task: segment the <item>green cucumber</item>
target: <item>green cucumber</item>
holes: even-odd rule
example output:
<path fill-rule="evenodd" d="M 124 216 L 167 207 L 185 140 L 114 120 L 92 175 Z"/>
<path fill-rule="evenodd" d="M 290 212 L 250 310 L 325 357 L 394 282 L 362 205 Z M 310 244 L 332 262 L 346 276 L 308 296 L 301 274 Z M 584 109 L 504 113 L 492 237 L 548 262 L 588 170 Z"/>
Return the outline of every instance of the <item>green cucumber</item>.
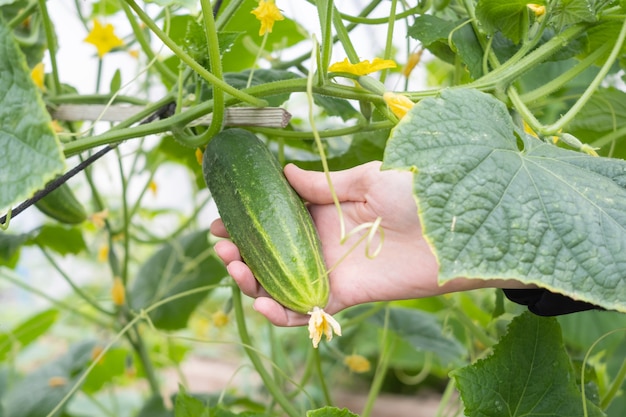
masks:
<path fill-rule="evenodd" d="M 242 129 L 229 129 L 221 132 L 211 139 L 203 155 L 203 175 L 230 237 L 240 250 L 241 256 L 268 294 L 285 307 L 302 314 L 311 314 L 316 329 L 309 328 L 315 347 L 324 332 L 330 340 L 333 330 L 340 335 L 340 328 L 333 318 L 322 311 L 329 299 L 329 283 L 319 237 L 309 213 L 304 203 L 285 178 L 281 166 L 264 143 L 252 133 Z"/>
<path fill-rule="evenodd" d="M 78 224 L 83 222 L 87 217 L 86 211 L 82 205 L 77 199 L 67 183 L 63 183 L 61 186 L 51 192 L 36 203 L 35 206 L 43 213 L 49 217 L 65 224 Z"/>

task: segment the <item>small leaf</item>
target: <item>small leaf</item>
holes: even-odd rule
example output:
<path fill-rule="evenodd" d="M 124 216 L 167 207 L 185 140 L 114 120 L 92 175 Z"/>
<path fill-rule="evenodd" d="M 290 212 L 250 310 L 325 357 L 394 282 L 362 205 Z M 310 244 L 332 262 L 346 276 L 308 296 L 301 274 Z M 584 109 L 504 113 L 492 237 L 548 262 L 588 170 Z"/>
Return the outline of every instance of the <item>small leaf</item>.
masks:
<path fill-rule="evenodd" d="M 160 395 L 154 395 L 147 400 L 143 405 L 139 412 L 135 417 L 175 417 L 174 410 L 169 409 L 165 407 L 164 400 Z"/>
<path fill-rule="evenodd" d="M 345 408 L 341 409 L 334 407 L 328 406 L 314 410 L 310 410 L 306 412 L 306 417 L 358 417 L 358 415 L 353 413 L 349 410 Z"/>
<path fill-rule="evenodd" d="M 6 266 L 10 268 L 15 268 L 19 259 L 19 254 L 22 246 L 26 244 L 32 237 L 30 233 L 17 234 L 5 233 L 0 233 L 0 265 Z"/>
<path fill-rule="evenodd" d="M 519 43 L 526 30 L 528 10 L 526 0 L 511 0 L 507 1 L 495 0 L 479 0 L 476 7 L 476 16 L 487 32 L 492 34 L 499 30 L 508 38 L 512 40 L 515 44 Z M 536 4 L 545 5 L 545 1 L 537 1 Z"/>
<path fill-rule="evenodd" d="M 532 284 L 609 309 L 626 312 L 626 249 L 626 161 L 594 157 L 556 147 L 525 134 L 514 124 L 505 105 L 492 96 L 473 90 L 444 90 L 440 97 L 421 100 L 394 129 L 387 145 L 384 167 L 414 171 L 414 191 L 424 232 L 440 264 L 439 279 L 443 282 L 458 277 L 486 279 L 509 278 Z M 518 139 L 524 148 L 518 150 Z"/>
<path fill-rule="evenodd" d="M 426 351 L 436 353 L 442 363 L 448 363 L 456 361 L 465 355 L 466 352 L 463 346 L 455 339 L 444 335 L 441 326 L 434 316 L 426 312 L 415 309 L 394 307 L 389 309 L 387 318 L 387 328 L 401 339 L 405 341 L 415 349 L 419 351 Z M 381 311 L 367 319 L 372 324 L 381 328 L 385 325 L 385 317 L 388 313 Z"/>
<path fill-rule="evenodd" d="M 576 377 L 562 340 L 560 327 L 556 319 L 536 316 L 527 312 L 511 321 L 506 334 L 493 349 L 493 355 L 466 367 L 454 371 L 450 374 L 455 380 L 465 407 L 465 413 L 468 417 L 501 416 L 519 417 L 524 416 L 543 416 L 566 417 L 583 416 L 581 392 L 575 383 Z M 603 412 L 591 402 L 587 401 L 588 416 L 595 417 L 605 416 Z"/>
<path fill-rule="evenodd" d="M 60 144 L 51 127 L 51 121 L 44 104 L 32 80 L 24 57 L 17 46 L 12 33 L 0 16 L 0 97 L 3 97 L 0 111 L 0 152 L 3 156 L 3 166 L 0 178 L 0 210 L 4 211 L 29 197 L 64 169 L 65 164 Z"/>
<path fill-rule="evenodd" d="M 166 244 L 143 264 L 137 274 L 129 294 L 129 299 L 133 309 L 139 311 L 167 298 L 181 293 L 216 284 L 227 275 L 226 271 L 223 265 L 214 255 L 208 241 L 208 231 L 202 230 L 182 237 Z M 162 329 L 179 329 L 185 327 L 190 316 L 196 307 L 207 295 L 212 289 L 205 289 L 166 303 L 151 311 L 150 318 L 156 327 Z"/>
<path fill-rule="evenodd" d="M 560 29 L 566 26 L 582 22 L 593 22 L 597 20 L 590 0 L 559 0 L 553 10 L 553 14 L 551 17 L 551 21 Z"/>
<path fill-rule="evenodd" d="M 49 225 L 47 224 L 42 227 L 33 241 L 37 244 L 48 248 L 62 255 L 73 254 L 77 254 L 87 249 L 81 229 L 77 227 L 69 227 L 58 225 Z"/>
<path fill-rule="evenodd" d="M 344 122 L 354 118 L 357 116 L 358 112 L 347 100 L 341 99 L 334 97 L 320 95 L 315 93 L 313 97 L 315 104 L 323 108 L 329 116 L 339 116 Z"/>
<path fill-rule="evenodd" d="M 122 82 L 120 69 L 117 69 L 114 74 L 111 80 L 110 85 L 110 92 L 112 93 L 116 93 L 120 89 Z"/>
<path fill-rule="evenodd" d="M 176 417 L 210 417 L 211 413 L 209 407 L 200 400 L 188 394 L 182 385 L 179 385 L 179 391 L 176 397 L 175 402 L 174 413 Z"/>
<path fill-rule="evenodd" d="M 54 309 L 49 309 L 34 315 L 18 325 L 10 331 L 6 333 L 0 333 L 0 362 L 4 361 L 8 354 L 17 352 L 23 349 L 45 333 L 56 321 L 58 317 L 58 311 Z"/>

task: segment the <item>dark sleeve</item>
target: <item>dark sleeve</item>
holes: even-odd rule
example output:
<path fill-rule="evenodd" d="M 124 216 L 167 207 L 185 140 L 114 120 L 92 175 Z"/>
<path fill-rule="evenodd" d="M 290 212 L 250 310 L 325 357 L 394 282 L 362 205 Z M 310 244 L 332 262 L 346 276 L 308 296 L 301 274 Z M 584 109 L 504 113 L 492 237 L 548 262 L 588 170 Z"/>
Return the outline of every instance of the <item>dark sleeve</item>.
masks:
<path fill-rule="evenodd" d="M 540 316 L 554 316 L 601 308 L 592 304 L 581 301 L 574 300 L 564 295 L 550 292 L 547 289 L 538 288 L 534 289 L 503 289 L 504 293 L 509 300 L 519 304 L 528 306 L 529 311 Z"/>

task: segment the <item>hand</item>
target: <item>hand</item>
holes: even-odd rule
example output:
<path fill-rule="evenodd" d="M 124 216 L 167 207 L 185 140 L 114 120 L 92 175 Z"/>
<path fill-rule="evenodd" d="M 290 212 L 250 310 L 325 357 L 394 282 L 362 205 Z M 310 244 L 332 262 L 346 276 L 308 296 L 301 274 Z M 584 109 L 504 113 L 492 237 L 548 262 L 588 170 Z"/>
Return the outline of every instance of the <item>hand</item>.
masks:
<path fill-rule="evenodd" d="M 380 216 L 384 237 L 380 253 L 373 259 L 367 258 L 365 245 L 363 241 L 335 267 L 338 261 L 359 238 L 354 236 L 341 245 L 338 212 L 333 202 L 324 172 L 302 170 L 293 165 L 286 165 L 284 172 L 291 185 L 306 201 L 320 237 L 327 266 L 333 268 L 329 274 L 330 286 L 329 304 L 323 309 L 331 315 L 350 306 L 363 303 L 425 297 L 483 286 L 481 281 L 457 279 L 440 286 L 437 280 L 438 266 L 435 258 L 423 236 L 412 191 L 412 173 L 380 170 L 381 162 L 372 162 L 343 171 L 331 172 L 331 179 L 341 206 L 347 232 L 364 223 L 373 222 Z M 246 295 L 255 298 L 254 308 L 276 325 L 283 326 L 303 325 L 307 323 L 309 317 L 286 309 L 269 297 L 242 260 L 238 249 L 231 241 L 221 240 L 215 246 L 216 253 L 226 263 L 228 272 Z M 218 219 L 211 226 L 211 232 L 220 237 L 228 237 L 223 223 Z M 371 252 L 378 246 L 378 239 L 371 243 Z"/>

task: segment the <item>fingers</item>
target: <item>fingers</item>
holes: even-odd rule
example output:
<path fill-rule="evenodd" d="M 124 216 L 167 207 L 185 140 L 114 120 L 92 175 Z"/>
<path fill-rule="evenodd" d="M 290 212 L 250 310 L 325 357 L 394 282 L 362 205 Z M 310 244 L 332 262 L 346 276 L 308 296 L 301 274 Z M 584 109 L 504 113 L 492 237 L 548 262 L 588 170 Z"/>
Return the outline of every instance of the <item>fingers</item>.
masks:
<path fill-rule="evenodd" d="M 364 197 L 370 186 L 375 174 L 379 172 L 381 163 L 376 161 L 354 167 L 346 170 L 331 172 L 330 175 L 335 192 L 339 201 L 351 201 L 355 202 L 364 201 Z M 284 170 L 285 175 L 292 186 L 306 201 L 316 204 L 329 204 L 333 203 L 332 195 L 329 188 L 326 175 L 322 172 L 303 170 L 292 164 L 288 164 Z"/>
<path fill-rule="evenodd" d="M 249 268 L 242 260 L 237 246 L 229 240 L 221 240 L 215 244 L 214 248 L 217 254 L 223 261 L 226 265 L 227 270 L 229 274 L 234 280 L 244 294 L 252 298 L 256 298 L 253 307 L 260 313 L 267 317 L 270 322 L 277 326 L 298 326 L 307 324 L 308 317 L 294 312 L 285 308 L 270 297 L 260 285 Z M 217 227 L 222 227 L 220 223 L 214 223 Z"/>
<path fill-rule="evenodd" d="M 222 220 L 218 218 L 211 223 L 210 228 L 210 232 L 214 235 L 218 237 L 224 238 L 228 238 L 229 236 L 228 232 L 227 232 Z"/>

